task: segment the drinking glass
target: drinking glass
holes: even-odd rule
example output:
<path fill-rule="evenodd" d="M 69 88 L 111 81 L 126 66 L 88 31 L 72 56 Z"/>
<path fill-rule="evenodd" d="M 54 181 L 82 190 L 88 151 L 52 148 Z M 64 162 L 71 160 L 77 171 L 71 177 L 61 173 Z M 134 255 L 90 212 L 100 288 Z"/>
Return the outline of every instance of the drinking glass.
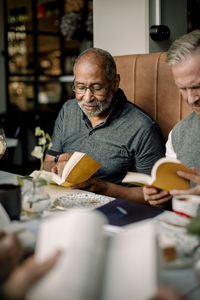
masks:
<path fill-rule="evenodd" d="M 0 158 L 3 156 L 6 150 L 6 139 L 4 131 L 1 127 L 0 130 Z"/>

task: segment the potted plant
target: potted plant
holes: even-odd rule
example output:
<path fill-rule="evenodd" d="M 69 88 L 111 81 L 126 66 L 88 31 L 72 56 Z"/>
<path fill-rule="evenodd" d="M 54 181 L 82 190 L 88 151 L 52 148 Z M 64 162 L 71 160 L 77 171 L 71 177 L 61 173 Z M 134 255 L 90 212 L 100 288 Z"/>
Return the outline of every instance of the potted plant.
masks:
<path fill-rule="evenodd" d="M 45 176 L 42 172 L 34 177 L 29 176 L 31 175 L 20 177 L 22 176 L 17 177 L 19 185 L 22 187 L 22 207 L 24 212 L 28 214 L 30 213 L 41 212 L 49 203 L 49 196 L 44 190 L 44 186 L 51 182 L 51 177 Z M 39 126 L 35 128 L 35 135 L 38 140 L 36 145 L 31 153 L 31 155 L 35 157 L 40 160 L 40 170 L 43 171 L 44 158 L 46 150 L 51 148 L 52 144 L 50 135 L 42 130 Z"/>

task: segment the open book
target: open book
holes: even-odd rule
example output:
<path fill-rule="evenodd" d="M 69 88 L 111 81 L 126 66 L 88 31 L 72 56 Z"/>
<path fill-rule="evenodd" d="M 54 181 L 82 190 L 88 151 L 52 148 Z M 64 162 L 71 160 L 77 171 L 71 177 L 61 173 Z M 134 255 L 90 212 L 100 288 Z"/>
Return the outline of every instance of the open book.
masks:
<path fill-rule="evenodd" d="M 54 253 L 58 249 L 62 249 L 63 253 L 54 268 L 47 274 L 32 288 L 27 297 L 28 300 L 64 300 L 68 299 L 73 300 L 123 300 L 121 299 L 131 300 L 135 299 L 140 300 L 150 299 L 155 293 L 157 286 L 157 262 L 156 243 L 154 223 L 151 221 L 146 221 L 138 222 L 124 227 L 110 226 L 121 229 L 117 233 L 113 230 L 105 231 L 106 218 L 103 214 L 97 211 L 88 211 L 74 210 L 49 218 L 43 219 L 40 229 L 38 239 L 36 246 L 36 259 L 41 262 Z"/>
<path fill-rule="evenodd" d="M 67 162 L 63 170 L 61 178 L 59 175 L 58 175 L 54 173 L 45 171 L 44 170 L 40 171 L 36 171 L 32 172 L 30 176 L 35 177 L 39 176 L 42 178 L 48 178 L 49 175 L 53 183 L 55 183 L 59 185 L 68 186 L 73 186 L 73 185 L 81 183 L 89 179 L 92 175 L 96 173 L 97 171 L 102 165 L 92 158 L 85 153 L 78 152 L 74 152 L 73 154 Z"/>
<path fill-rule="evenodd" d="M 145 185 L 157 187 L 157 188 L 169 191 L 173 189 L 189 189 L 190 187 L 190 182 L 185 179 L 177 175 L 177 171 L 180 170 L 185 171 L 190 173 L 194 173 L 195 172 L 184 165 L 178 160 L 174 158 L 169 158 L 165 157 L 160 159 L 154 164 L 154 165 L 151 172 L 151 176 L 146 174 L 134 172 L 128 172 L 127 174 L 122 181 L 122 182 L 127 183 L 129 183 L 142 186 Z"/>

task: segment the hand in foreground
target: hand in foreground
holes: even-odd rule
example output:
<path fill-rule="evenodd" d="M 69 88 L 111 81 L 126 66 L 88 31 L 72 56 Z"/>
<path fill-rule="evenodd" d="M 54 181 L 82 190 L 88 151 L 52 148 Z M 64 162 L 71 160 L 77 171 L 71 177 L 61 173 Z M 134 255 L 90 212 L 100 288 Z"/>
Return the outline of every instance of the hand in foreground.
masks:
<path fill-rule="evenodd" d="M 193 174 L 182 171 L 177 171 L 177 174 L 182 177 L 188 180 L 193 181 L 196 185 L 196 186 L 190 189 L 184 190 L 172 190 L 171 189 L 170 194 L 174 196 L 177 195 L 187 195 L 185 194 L 194 195 L 200 195 L 200 173 L 199 175 L 197 170 L 196 169 L 196 174 Z"/>
<path fill-rule="evenodd" d="M 144 188 L 143 186 L 143 193 L 145 201 L 149 202 L 150 205 L 157 206 L 162 206 L 172 198 L 168 191 L 163 190 L 159 190 L 159 189 L 153 187 L 149 187 L 145 186 Z"/>
<path fill-rule="evenodd" d="M 51 172 L 53 172 L 59 175 L 60 176 L 62 176 L 62 173 L 64 168 L 66 164 L 66 163 L 72 155 L 74 153 L 64 153 L 60 154 L 57 164 L 56 162 L 51 169 Z"/>
<path fill-rule="evenodd" d="M 79 189 L 88 191 L 104 195 L 106 195 L 107 187 L 107 182 L 104 181 L 98 178 L 99 177 L 92 176 L 91 178 L 84 182 L 73 186 L 72 188 L 75 189 Z"/>
<path fill-rule="evenodd" d="M 0 272 L 0 281 L 5 280 L 13 268 L 15 268 L 21 259 L 24 253 L 23 249 L 18 240 L 15 234 L 5 234 L 1 233 L 0 236 L 0 267 L 1 265 Z"/>
<path fill-rule="evenodd" d="M 6 296 L 10 297 L 12 299 L 23 299 L 29 290 L 33 285 L 35 283 L 43 276 L 49 271 L 51 270 L 57 261 L 61 254 L 59 250 L 54 256 L 46 260 L 46 261 L 42 263 L 38 263 L 36 262 L 34 257 L 33 256 L 28 258 L 13 271 L 6 282 L 2 285 L 2 289 Z"/>

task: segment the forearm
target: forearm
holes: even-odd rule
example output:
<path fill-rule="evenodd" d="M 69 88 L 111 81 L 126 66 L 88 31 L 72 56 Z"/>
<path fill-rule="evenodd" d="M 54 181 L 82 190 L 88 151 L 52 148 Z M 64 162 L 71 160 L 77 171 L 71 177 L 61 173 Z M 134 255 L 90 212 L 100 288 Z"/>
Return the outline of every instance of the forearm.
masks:
<path fill-rule="evenodd" d="M 141 187 L 128 187 L 104 181 L 95 176 L 93 176 L 88 180 L 82 183 L 73 186 L 74 189 L 80 189 L 85 190 L 99 194 L 108 196 L 116 198 L 120 198 L 136 202 L 143 203 L 147 203 L 144 199 L 143 192 Z"/>
<path fill-rule="evenodd" d="M 127 200 L 129 200 L 134 202 L 145 203 L 145 204 L 147 203 L 144 199 L 143 192 L 141 187 L 128 187 L 111 183 L 109 182 L 105 182 L 105 187 L 103 191 L 104 194 L 110 196 L 110 197 L 121 198 Z"/>

